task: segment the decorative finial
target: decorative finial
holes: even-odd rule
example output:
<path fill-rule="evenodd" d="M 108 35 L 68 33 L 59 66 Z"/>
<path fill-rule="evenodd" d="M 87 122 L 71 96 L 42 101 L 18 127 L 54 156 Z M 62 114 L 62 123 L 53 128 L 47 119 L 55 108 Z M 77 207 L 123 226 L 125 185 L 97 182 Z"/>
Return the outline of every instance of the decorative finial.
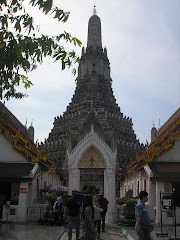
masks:
<path fill-rule="evenodd" d="M 96 15 L 97 11 L 96 10 L 96 6 L 94 4 L 93 14 Z"/>
<path fill-rule="evenodd" d="M 27 129 L 27 117 L 26 120 L 25 126 Z"/>
<path fill-rule="evenodd" d="M 159 117 L 159 130 L 161 128 L 160 119 Z"/>

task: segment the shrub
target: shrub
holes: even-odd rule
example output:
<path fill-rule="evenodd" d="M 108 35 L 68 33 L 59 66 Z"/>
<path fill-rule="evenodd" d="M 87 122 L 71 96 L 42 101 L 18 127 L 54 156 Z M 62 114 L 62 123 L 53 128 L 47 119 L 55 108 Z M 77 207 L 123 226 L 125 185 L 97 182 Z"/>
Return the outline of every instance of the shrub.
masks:
<path fill-rule="evenodd" d="M 118 224 L 118 226 L 125 226 L 129 227 L 130 226 L 134 226 L 136 221 L 136 219 L 127 219 L 125 218 L 121 220 L 120 221 Z"/>
<path fill-rule="evenodd" d="M 132 198 L 131 199 L 127 199 L 126 202 L 126 206 L 124 208 L 125 219 L 134 219 L 135 217 L 135 207 L 137 203 L 137 200 Z"/>

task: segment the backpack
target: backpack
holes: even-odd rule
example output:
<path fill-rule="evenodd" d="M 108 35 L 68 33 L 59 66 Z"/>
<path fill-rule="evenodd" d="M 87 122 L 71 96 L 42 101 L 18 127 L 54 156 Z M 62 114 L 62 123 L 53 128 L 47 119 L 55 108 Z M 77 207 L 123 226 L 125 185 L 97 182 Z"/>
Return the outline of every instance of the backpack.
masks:
<path fill-rule="evenodd" d="M 55 209 L 59 210 L 57 209 L 59 209 L 57 200 L 55 203 Z"/>
<path fill-rule="evenodd" d="M 68 215 L 71 216 L 78 216 L 79 214 L 79 209 L 81 205 L 79 205 L 73 197 L 69 199 L 66 206 L 68 209 Z"/>

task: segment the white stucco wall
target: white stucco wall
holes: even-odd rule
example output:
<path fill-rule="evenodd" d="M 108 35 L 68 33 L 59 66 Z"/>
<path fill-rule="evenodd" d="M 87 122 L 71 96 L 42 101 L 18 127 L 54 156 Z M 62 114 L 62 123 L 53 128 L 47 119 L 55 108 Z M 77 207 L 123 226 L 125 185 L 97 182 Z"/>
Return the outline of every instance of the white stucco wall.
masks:
<path fill-rule="evenodd" d="M 4 205 L 3 212 L 3 217 L 4 221 L 23 222 L 27 221 L 33 217 L 29 215 L 30 209 L 34 208 L 35 202 L 37 203 L 41 196 L 41 200 L 45 200 L 46 193 L 40 193 L 40 189 L 44 188 L 46 183 L 46 186 L 63 185 L 58 174 L 49 173 L 48 169 L 44 172 L 36 163 L 34 167 L 30 174 L 33 179 L 27 182 L 11 182 L 11 196 L 13 196 L 14 192 L 19 193 L 19 199 L 18 205 L 11 205 L 8 207 Z M 13 163 L 25 163 L 30 162 L 26 158 L 21 155 L 21 153 L 18 153 L 18 150 L 13 149 L 13 144 L 7 140 L 5 136 L 0 133 L 0 162 Z M 19 192 L 19 188 L 27 188 L 27 193 L 20 193 Z M 10 209 L 15 209 L 15 215 L 10 214 Z M 44 206 L 41 204 L 36 204 L 36 209 Z M 39 189 L 37 189 L 37 178 L 39 182 Z"/>
<path fill-rule="evenodd" d="M 146 180 L 146 190 L 149 194 L 149 200 L 147 204 L 147 207 L 150 214 L 151 220 L 155 221 L 156 223 L 160 223 L 161 214 L 160 209 L 160 191 L 163 193 L 170 193 L 171 191 L 171 186 L 172 186 L 171 182 L 165 182 L 161 181 L 151 182 L 149 177 L 153 177 L 151 170 L 148 165 L 144 166 L 144 170 L 135 172 L 134 175 L 126 175 L 120 183 L 120 198 L 124 197 L 127 191 L 132 189 L 133 191 L 133 197 L 137 196 L 137 192 L 138 190 L 137 185 L 139 180 L 139 192 L 143 190 L 145 190 L 144 187 L 144 180 Z M 175 143 L 173 147 L 169 151 L 162 155 L 157 159 L 152 160 L 158 162 L 169 162 L 167 163 L 176 162 L 180 162 L 180 139 L 178 139 Z M 163 221 L 167 224 L 172 224 L 173 219 L 172 217 L 168 217 L 168 213 L 163 213 Z M 179 216 L 180 212 L 180 208 L 177 208 L 177 216 Z M 179 224 L 179 220 L 177 220 Z"/>
<path fill-rule="evenodd" d="M 177 141 L 176 139 L 174 146 L 170 149 L 171 150 L 161 156 L 155 161 L 160 162 L 180 162 L 180 139 L 178 139 Z"/>
<path fill-rule="evenodd" d="M 22 157 L 20 153 L 17 153 L 15 149 L 13 149 L 13 147 L 12 143 L 10 143 L 1 133 L 0 135 L 0 162 L 27 162 L 27 161 L 23 156 Z"/>
<path fill-rule="evenodd" d="M 145 190 L 145 188 L 148 193 L 149 189 L 149 181 L 148 177 L 143 169 L 142 171 L 138 171 L 133 174 L 129 175 L 125 175 L 124 178 L 125 179 L 120 182 L 120 198 L 125 197 L 127 191 L 128 192 L 129 190 L 133 190 L 133 197 L 134 197 L 138 196 L 139 192 Z M 139 183 L 139 190 L 138 187 L 138 181 Z M 146 188 L 145 185 L 145 180 L 146 182 Z"/>

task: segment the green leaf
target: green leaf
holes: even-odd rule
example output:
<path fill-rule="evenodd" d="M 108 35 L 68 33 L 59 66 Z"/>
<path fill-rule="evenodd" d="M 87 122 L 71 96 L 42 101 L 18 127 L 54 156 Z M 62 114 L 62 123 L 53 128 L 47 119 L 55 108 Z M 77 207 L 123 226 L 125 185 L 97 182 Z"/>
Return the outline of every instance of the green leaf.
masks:
<path fill-rule="evenodd" d="M 0 0 L 0 4 L 7 6 L 7 1 L 5 0 Z"/>
<path fill-rule="evenodd" d="M 21 32 L 21 28 L 20 21 L 21 20 L 17 19 L 15 26 L 14 26 L 16 30 L 17 31 Z"/>
<path fill-rule="evenodd" d="M 44 10 L 46 15 L 51 9 L 52 7 L 52 0 L 48 0 L 43 4 L 44 9 L 43 12 Z"/>
<path fill-rule="evenodd" d="M 81 47 L 82 43 L 81 41 L 76 38 L 76 41 L 79 47 Z"/>
<path fill-rule="evenodd" d="M 77 57 L 75 63 L 80 63 L 80 61 L 79 57 Z"/>
<path fill-rule="evenodd" d="M 73 40 L 75 47 L 76 45 L 76 39 L 75 38 L 71 39 Z"/>
<path fill-rule="evenodd" d="M 63 21 L 64 23 L 68 20 L 69 16 L 68 14 L 64 17 Z"/>
<path fill-rule="evenodd" d="M 23 4 L 24 0 L 0 0 L 0 28 L 1 26 L 0 38 L 0 99 L 21 98 L 27 96 L 25 93 L 16 91 L 16 89 L 22 82 L 25 89 L 26 89 L 32 86 L 32 82 L 27 78 L 26 74 L 21 75 L 22 70 L 26 73 L 35 69 L 37 65 L 37 61 L 41 63 L 47 55 L 53 58 L 53 59 L 61 61 L 62 69 L 63 70 L 67 67 L 71 67 L 72 64 L 76 63 L 79 59 L 74 51 L 67 51 L 62 44 L 63 40 L 77 46 L 81 46 L 81 42 L 74 37 L 72 37 L 70 33 L 65 32 L 61 33 L 57 36 L 49 37 L 51 36 L 41 35 L 41 37 L 37 38 L 35 33 L 39 31 L 38 27 L 34 23 L 34 18 L 26 13 L 26 9 Z M 68 18 L 68 14 L 63 11 L 62 9 L 52 6 L 52 0 L 29 0 L 32 6 L 38 6 L 46 15 L 49 11 L 51 15 L 54 14 L 54 18 L 65 22 Z M 12 25 L 13 30 L 10 33 L 8 23 Z M 31 31 L 33 35 L 29 35 Z M 72 71 L 75 75 L 75 70 Z"/>
<path fill-rule="evenodd" d="M 62 61 L 62 70 L 66 69 L 65 68 L 65 63 L 63 59 Z"/>

